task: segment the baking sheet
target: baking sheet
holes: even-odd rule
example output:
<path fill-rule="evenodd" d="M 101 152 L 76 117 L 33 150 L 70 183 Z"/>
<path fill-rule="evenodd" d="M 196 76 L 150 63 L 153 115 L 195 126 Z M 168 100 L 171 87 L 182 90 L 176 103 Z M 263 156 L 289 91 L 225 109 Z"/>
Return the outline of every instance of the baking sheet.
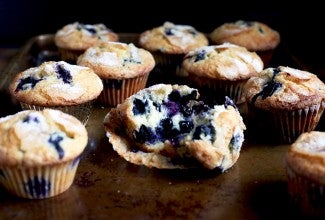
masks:
<path fill-rule="evenodd" d="M 102 122 L 109 109 L 97 106 L 93 111 L 86 127 L 89 133 L 89 142 L 82 156 L 73 185 L 64 193 L 55 197 L 43 200 L 28 200 L 15 197 L 7 193 L 4 189 L 0 188 L 0 219 L 121 219 L 267 219 L 291 217 L 297 217 L 297 211 L 291 206 L 287 190 L 287 181 L 284 166 L 284 157 L 289 145 L 278 145 L 267 142 L 267 134 L 249 134 L 244 142 L 239 159 L 233 167 L 224 173 L 205 170 L 161 170 L 134 165 L 121 158 L 112 148 L 105 135 Z M 7 88 L 13 75 L 32 66 L 38 65 L 45 60 L 58 60 L 58 53 L 53 41 L 53 34 L 35 36 L 25 44 L 11 61 L 5 71 L 1 76 L 0 89 L 3 106 L 3 114 L 10 114 L 19 111 L 20 107 L 8 94 Z M 136 42 L 138 34 L 119 34 L 122 42 Z M 275 57 L 275 60 L 281 60 L 282 57 Z"/>

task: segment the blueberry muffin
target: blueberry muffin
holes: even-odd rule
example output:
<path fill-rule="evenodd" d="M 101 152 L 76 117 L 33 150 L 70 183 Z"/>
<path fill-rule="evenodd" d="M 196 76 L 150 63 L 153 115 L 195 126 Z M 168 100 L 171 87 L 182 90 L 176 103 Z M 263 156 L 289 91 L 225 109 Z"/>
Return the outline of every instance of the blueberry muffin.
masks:
<path fill-rule="evenodd" d="M 295 211 L 309 217 L 324 219 L 325 217 L 325 132 L 316 131 L 312 131 L 301 134 L 295 142 L 290 147 L 286 155 L 286 166 L 288 181 L 288 189 L 292 204 Z"/>
<path fill-rule="evenodd" d="M 74 22 L 64 26 L 55 33 L 54 40 L 55 44 L 58 48 L 62 60 L 73 63 L 75 63 L 79 55 L 83 53 L 86 49 L 100 42 L 111 41 L 118 41 L 119 39 L 118 35 L 101 23 L 97 24 L 85 24 L 78 22 Z"/>
<path fill-rule="evenodd" d="M 139 39 L 139 45 L 149 51 L 154 55 L 157 67 L 155 72 L 162 72 L 162 76 L 159 80 L 165 81 L 169 78 L 174 77 L 180 70 L 182 59 L 187 52 L 201 46 L 208 46 L 208 38 L 202 33 L 198 31 L 193 27 L 188 25 L 184 25 L 176 24 L 170 22 L 166 22 L 161 26 L 155 27 L 140 34 Z M 165 75 L 169 73 L 172 74 Z"/>
<path fill-rule="evenodd" d="M 199 95 L 197 90 L 184 85 L 157 84 L 142 90 L 127 99 L 121 104 L 111 110 L 104 118 L 104 126 L 110 142 L 117 153 L 131 163 L 164 169 L 177 169 L 196 168 L 203 167 L 209 169 L 217 169 L 224 171 L 233 166 L 237 160 L 239 156 L 244 137 L 243 133 L 245 126 L 240 115 L 233 102 L 228 98 L 224 105 L 215 106 L 211 108 L 198 99 Z"/>
<path fill-rule="evenodd" d="M 200 47 L 191 51 L 185 55 L 182 65 L 184 70 L 186 71 L 188 75 L 187 79 L 192 86 L 198 88 L 202 97 L 207 98 L 206 101 L 219 103 L 223 102 L 225 96 L 229 96 L 237 104 L 244 102 L 242 91 L 245 84 L 248 79 L 253 76 L 257 76 L 259 72 L 263 70 L 263 63 L 260 57 L 254 52 L 250 52 L 244 47 L 243 47 L 228 43 L 225 43 L 220 45 L 213 45 Z"/>
<path fill-rule="evenodd" d="M 149 75 L 155 64 L 152 54 L 146 50 L 137 47 L 131 43 L 129 44 L 117 42 L 105 42 L 107 43 L 102 43 L 87 49 L 85 53 L 78 58 L 77 63 L 79 65 L 88 67 L 94 70 L 97 75 L 101 78 L 104 84 L 104 89 L 98 99 L 103 104 L 106 106 L 115 106 L 123 101 L 131 95 L 144 88 L 145 88 Z"/>
<path fill-rule="evenodd" d="M 73 182 L 78 165 L 80 156 L 87 144 L 88 140 L 88 135 L 86 129 L 82 123 L 74 117 L 57 110 L 49 109 L 41 111 L 28 110 L 19 112 L 13 115 L 7 116 L 0 119 L 0 134 L 2 138 L 0 140 L 0 184 L 4 186 L 10 193 L 20 197 L 32 199 L 40 199 L 52 197 L 64 192 L 70 187 Z"/>
<path fill-rule="evenodd" d="M 227 42 L 239 45 L 247 48 L 248 50 L 256 52 L 260 55 L 263 61 L 265 66 L 268 66 L 270 60 L 274 51 L 278 46 L 280 42 L 280 34 L 276 31 L 265 24 L 261 22 L 255 21 L 247 21 L 239 20 L 234 22 L 225 23 L 218 27 L 214 29 L 210 35 L 210 39 L 212 44 L 221 44 Z"/>
<path fill-rule="evenodd" d="M 259 75 L 248 80 L 245 86 L 244 94 L 246 98 L 254 126 L 259 130 L 263 129 L 255 126 L 262 122 L 267 130 L 274 129 L 274 131 L 267 132 L 278 137 L 285 143 L 292 143 L 301 133 L 314 130 L 320 119 L 324 110 L 325 88 L 325 84 L 315 75 L 309 72 L 282 66 L 275 68 L 268 68 L 262 71 Z"/>
<path fill-rule="evenodd" d="M 54 62 L 54 61 L 43 62 L 39 67 L 32 67 L 21 72 L 16 75 L 11 82 L 9 88 L 11 95 L 20 102 L 23 109 L 31 109 L 40 110 L 46 108 L 54 108 L 73 115 L 86 124 L 90 115 L 93 100 L 95 100 L 100 94 L 103 89 L 103 84 L 100 78 L 96 75 L 92 69 L 85 67 L 70 64 L 63 61 Z"/>

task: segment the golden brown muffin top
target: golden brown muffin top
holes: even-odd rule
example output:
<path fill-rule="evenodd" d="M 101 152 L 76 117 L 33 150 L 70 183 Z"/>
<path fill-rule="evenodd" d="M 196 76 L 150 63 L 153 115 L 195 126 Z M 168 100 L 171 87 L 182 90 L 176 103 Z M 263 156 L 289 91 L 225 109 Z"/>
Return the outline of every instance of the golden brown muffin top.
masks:
<path fill-rule="evenodd" d="M 184 69 L 189 73 L 200 77 L 204 77 L 223 80 L 240 80 L 247 79 L 253 76 L 256 76 L 259 72 L 263 70 L 263 62 L 259 56 L 254 52 L 249 52 L 246 48 L 229 43 L 225 43 L 221 45 L 204 46 L 193 50 L 186 54 L 182 64 Z"/>
<path fill-rule="evenodd" d="M 100 78 L 105 79 L 121 79 L 132 78 L 143 75 L 149 73 L 153 69 L 155 65 L 155 61 L 151 53 L 144 49 L 136 47 L 133 43 L 129 44 L 117 42 L 105 42 L 89 48 L 78 58 L 77 63 L 78 65 L 85 66 L 92 68 Z"/>
<path fill-rule="evenodd" d="M 325 185 L 325 132 L 315 131 L 310 131 L 312 132 L 307 132 L 300 135 L 297 139 L 290 147 L 286 155 L 286 164 L 297 174 L 316 182 L 318 182 L 322 185 Z"/>
<path fill-rule="evenodd" d="M 50 109 L 46 109 L 42 111 L 36 111 L 30 110 L 22 111 L 12 115 L 0 118 L 0 134 L 2 138 L 0 140 L 0 166 L 13 166 L 32 167 L 46 165 L 56 164 L 75 159 L 80 155 L 86 146 L 88 141 L 88 136 L 87 131 L 83 124 L 74 117 L 57 110 Z"/>
<path fill-rule="evenodd" d="M 249 51 L 264 51 L 276 48 L 280 42 L 280 36 L 278 32 L 272 29 L 267 25 L 263 23 L 255 21 L 247 21 L 239 20 L 235 22 L 225 23 L 213 30 L 210 36 L 212 43 L 217 44 L 221 44 L 227 42 L 235 44 L 246 47 Z"/>
<path fill-rule="evenodd" d="M 11 95 L 21 102 L 32 105 L 47 106 L 66 106 L 81 104 L 93 100 L 98 97 L 103 89 L 103 84 L 101 80 L 93 70 L 89 68 L 70 64 L 63 61 L 54 62 L 54 61 L 43 62 L 40 66 L 30 68 L 19 73 L 15 76 L 10 85 L 10 91 Z"/>
<path fill-rule="evenodd" d="M 259 108 L 266 109 L 281 109 L 292 110 L 301 109 L 324 102 L 325 96 L 325 85 L 316 75 L 309 72 L 296 69 L 289 67 L 280 66 L 276 68 L 268 68 L 263 70 L 259 75 L 248 80 L 245 86 L 244 94 L 248 102 Z"/>
<path fill-rule="evenodd" d="M 184 54 L 195 48 L 208 45 L 208 40 L 206 36 L 202 33 L 197 31 L 194 27 L 188 25 L 184 25 L 174 24 L 170 22 L 165 22 L 162 26 L 156 27 L 150 30 L 148 30 L 140 34 L 139 41 L 140 46 L 152 52 L 160 52 L 168 54 Z"/>
<path fill-rule="evenodd" d="M 96 44 L 101 42 L 112 41 L 118 41 L 118 35 L 108 28 L 103 24 L 99 23 L 100 24 L 85 24 L 76 22 L 66 25 L 62 28 L 57 31 L 54 38 L 55 43 L 58 47 L 73 50 L 84 50 Z"/>

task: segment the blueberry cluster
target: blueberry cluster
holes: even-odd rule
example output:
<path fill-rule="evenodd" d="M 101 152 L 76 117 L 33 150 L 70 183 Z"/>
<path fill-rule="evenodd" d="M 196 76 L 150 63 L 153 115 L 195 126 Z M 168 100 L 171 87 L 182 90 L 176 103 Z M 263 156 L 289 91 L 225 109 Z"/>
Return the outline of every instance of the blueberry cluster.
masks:
<path fill-rule="evenodd" d="M 184 137 L 185 136 L 191 134 L 193 140 L 205 137 L 212 142 L 214 141 L 216 133 L 215 128 L 207 121 L 206 117 L 210 109 L 207 105 L 197 100 L 198 94 L 196 90 L 194 90 L 188 94 L 182 94 L 177 90 L 173 90 L 168 96 L 167 100 L 163 100 L 160 102 L 152 102 L 152 106 L 154 106 L 154 110 L 149 106 L 150 101 L 146 99 L 142 100 L 137 98 L 134 99 L 132 112 L 135 116 L 140 115 L 147 115 L 152 113 L 152 111 L 165 112 L 167 117 L 158 116 L 156 117 L 161 117 L 157 127 L 152 127 L 142 124 L 139 129 L 133 131 L 133 139 L 137 142 L 141 144 L 145 143 L 152 144 L 159 142 L 169 141 L 172 145 L 177 146 Z"/>

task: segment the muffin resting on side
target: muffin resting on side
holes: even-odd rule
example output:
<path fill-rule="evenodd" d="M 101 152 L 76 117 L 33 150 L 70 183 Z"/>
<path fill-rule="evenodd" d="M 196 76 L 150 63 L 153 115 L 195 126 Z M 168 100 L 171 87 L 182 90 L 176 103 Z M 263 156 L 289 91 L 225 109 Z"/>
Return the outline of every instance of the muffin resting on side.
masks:
<path fill-rule="evenodd" d="M 204 167 L 208 169 L 213 169 L 217 168 L 224 171 L 233 166 L 239 157 L 240 151 L 244 138 L 243 130 L 245 126 L 239 113 L 232 101 L 228 98 L 224 105 L 215 106 L 211 108 L 198 100 L 199 94 L 197 90 L 184 85 L 178 85 L 158 84 L 142 90 L 128 98 L 124 102 L 113 109 L 105 116 L 104 123 L 107 136 L 115 151 L 129 162 L 140 165 L 165 169 L 179 169 Z"/>
<path fill-rule="evenodd" d="M 23 109 L 30 109 L 41 110 L 45 108 L 54 108 L 73 115 L 86 124 L 90 115 L 93 100 L 95 100 L 100 94 L 103 89 L 103 84 L 100 78 L 95 74 L 93 70 L 87 67 L 83 67 L 69 64 L 63 61 L 56 62 L 52 61 L 48 61 L 37 67 L 33 67 L 18 73 L 10 83 L 10 94 L 19 101 Z"/>
<path fill-rule="evenodd" d="M 79 55 L 81 55 L 85 50 L 94 45 L 101 42 L 112 41 L 118 41 L 119 38 L 118 35 L 108 28 L 103 24 L 99 23 L 100 24 L 85 24 L 77 22 L 73 22 L 75 23 L 68 24 L 64 26 L 55 33 L 54 40 L 56 47 L 57 45 L 62 60 L 69 62 L 75 63 Z"/>
<path fill-rule="evenodd" d="M 152 53 L 154 57 L 156 62 L 157 72 L 162 72 L 163 76 L 162 76 L 161 80 L 165 81 L 175 75 L 179 73 L 183 57 L 188 52 L 198 47 L 204 46 L 208 46 L 208 38 L 202 33 L 198 31 L 193 27 L 188 25 L 183 25 L 175 24 L 170 22 L 166 22 L 162 25 L 149 30 L 147 30 L 140 34 L 139 39 L 139 45 Z"/>
<path fill-rule="evenodd" d="M 41 111 L 28 110 L 19 112 L 13 115 L 0 118 L 0 134 L 2 138 L 0 140 L 0 184 L 4 186 L 9 192 L 20 197 L 35 199 L 49 198 L 64 192 L 70 187 L 73 182 L 78 165 L 80 156 L 87 144 L 88 140 L 88 135 L 86 129 L 82 123 L 74 117 L 57 110 L 47 109 Z"/>
<path fill-rule="evenodd" d="M 189 52 L 185 56 L 182 64 L 183 68 L 187 73 L 189 83 L 200 90 L 201 97 L 205 98 L 210 102 L 217 102 L 222 103 L 225 96 L 228 96 L 237 104 L 244 102 L 242 94 L 243 88 L 248 79 L 253 76 L 257 76 L 259 72 L 263 70 L 263 63 L 259 56 L 254 52 L 250 52 L 245 48 L 229 43 L 225 43 L 220 45 L 203 46 Z"/>
<path fill-rule="evenodd" d="M 221 44 L 227 42 L 231 43 L 245 47 L 250 51 L 257 52 L 259 56 L 261 56 L 265 66 L 268 66 L 270 60 L 274 51 L 278 46 L 280 42 L 280 34 L 276 31 L 265 24 L 261 22 L 253 21 L 247 21 L 239 20 L 234 22 L 225 23 L 218 27 L 213 30 L 210 34 L 210 39 L 213 44 Z"/>
<path fill-rule="evenodd" d="M 274 132 L 269 132 L 269 134 L 275 134 L 282 141 L 286 143 L 292 143 L 301 133 L 314 130 L 318 123 L 323 113 L 324 108 L 325 90 L 325 84 L 315 75 L 309 72 L 282 66 L 276 68 L 268 68 L 262 71 L 259 75 L 248 80 L 246 84 L 244 93 L 248 104 L 249 114 L 251 115 L 254 127 L 262 122 L 266 129 L 274 129 Z M 263 128 L 257 128 L 258 130 Z"/>
<path fill-rule="evenodd" d="M 286 166 L 288 181 L 288 189 L 292 204 L 295 212 L 297 212 L 309 217 L 324 219 L 325 217 L 325 132 L 316 131 L 312 131 L 301 134 L 295 142 L 290 147 L 286 155 Z"/>
<path fill-rule="evenodd" d="M 139 48 L 132 44 L 113 42 L 108 42 L 99 44 L 86 50 L 86 52 L 80 56 L 77 62 L 78 65 L 90 67 L 102 80 L 104 85 L 104 89 L 99 98 L 99 101 L 103 104 L 110 106 L 114 106 L 124 101 L 128 97 L 141 89 L 145 88 L 149 74 L 156 64 L 151 53 L 146 50 Z"/>

